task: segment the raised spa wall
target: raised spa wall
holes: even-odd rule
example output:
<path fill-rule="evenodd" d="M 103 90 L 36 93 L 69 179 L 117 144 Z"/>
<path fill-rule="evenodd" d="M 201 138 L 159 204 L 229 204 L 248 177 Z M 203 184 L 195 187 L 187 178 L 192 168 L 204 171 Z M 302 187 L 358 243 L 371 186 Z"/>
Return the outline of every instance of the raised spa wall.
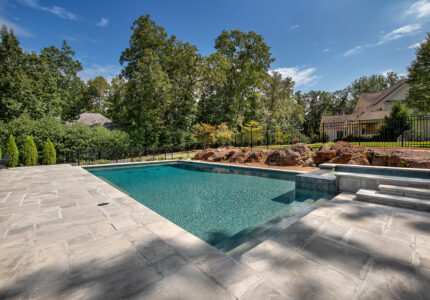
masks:
<path fill-rule="evenodd" d="M 314 191 L 323 193 L 336 195 L 338 193 L 336 181 L 336 177 L 334 175 L 334 171 L 330 169 L 321 169 L 316 171 L 302 174 L 296 176 L 295 179 L 296 185 L 296 189 L 301 189 Z"/>

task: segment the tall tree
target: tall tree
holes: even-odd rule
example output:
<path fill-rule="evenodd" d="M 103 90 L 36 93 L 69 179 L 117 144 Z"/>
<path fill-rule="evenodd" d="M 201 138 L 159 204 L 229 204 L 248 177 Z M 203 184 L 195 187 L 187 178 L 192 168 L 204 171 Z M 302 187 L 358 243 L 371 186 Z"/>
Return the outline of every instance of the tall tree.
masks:
<path fill-rule="evenodd" d="M 215 40 L 215 48 L 217 51 L 210 60 L 215 64 L 220 63 L 220 66 L 214 66 L 214 70 L 224 72 L 223 81 L 215 81 L 215 85 L 209 86 L 210 92 L 204 91 L 203 95 L 198 104 L 208 108 L 207 102 L 213 103 L 219 108 L 214 112 L 219 114 L 218 118 L 213 117 L 219 124 L 226 121 L 231 128 L 241 126 L 255 117 L 254 112 L 259 107 L 260 95 L 259 90 L 262 89 L 263 82 L 267 75 L 270 65 L 275 60 L 271 57 L 270 48 L 264 41 L 262 36 L 252 31 L 246 33 L 239 30 L 228 31 L 224 30 Z"/>
<path fill-rule="evenodd" d="M 134 22 L 132 28 L 133 32 L 130 41 L 130 46 L 121 54 L 120 63 L 125 65 L 121 75 L 126 79 L 126 91 L 121 102 L 125 119 L 122 124 L 128 131 L 141 131 L 145 135 L 166 130 L 173 131 L 190 130 L 192 125 L 196 101 L 195 96 L 199 75 L 199 67 L 201 60 L 196 48 L 188 43 L 183 43 L 174 36 L 168 36 L 163 27 L 159 26 L 147 15 L 142 15 Z M 154 136 L 149 138 L 153 140 Z M 115 105 L 119 104 L 118 100 Z"/>
<path fill-rule="evenodd" d="M 105 114 L 109 106 L 108 101 L 110 86 L 109 82 L 102 76 L 98 76 L 93 79 L 87 80 L 87 91 L 88 95 L 91 99 L 90 101 L 91 111 L 100 113 Z"/>
<path fill-rule="evenodd" d="M 291 127 L 298 128 L 303 124 L 303 108 L 293 100 L 293 91 L 294 83 L 291 77 L 282 78 L 281 74 L 277 72 L 273 72 L 265 81 L 261 101 L 262 99 L 262 115 L 261 119 L 263 124 L 265 124 L 266 129 L 272 130 L 278 127 L 281 128 Z"/>
<path fill-rule="evenodd" d="M 426 113 L 430 112 L 430 33 L 427 33 L 427 37 L 425 41 L 421 43 L 419 47 L 416 52 L 416 58 L 408 69 L 408 82 L 411 86 L 408 97 L 406 100 L 407 105 L 412 108 L 417 109 L 415 110 L 422 113 Z"/>

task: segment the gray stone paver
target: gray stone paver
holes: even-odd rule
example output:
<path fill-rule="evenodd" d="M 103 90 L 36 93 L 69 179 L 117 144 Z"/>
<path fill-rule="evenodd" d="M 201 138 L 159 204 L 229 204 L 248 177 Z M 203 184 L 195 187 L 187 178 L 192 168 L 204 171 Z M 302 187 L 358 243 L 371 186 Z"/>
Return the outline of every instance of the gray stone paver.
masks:
<path fill-rule="evenodd" d="M 330 201 L 317 203 L 319 207 L 300 218 L 285 229 L 246 252 L 233 258 L 219 251 L 83 169 L 66 165 L 57 165 L 0 170 L 0 299 L 117 299 L 121 298 L 144 299 L 407 299 L 430 299 L 430 214 L 355 201 L 352 194 L 342 194 Z M 107 206 L 96 206 L 102 202 L 109 202 Z"/>

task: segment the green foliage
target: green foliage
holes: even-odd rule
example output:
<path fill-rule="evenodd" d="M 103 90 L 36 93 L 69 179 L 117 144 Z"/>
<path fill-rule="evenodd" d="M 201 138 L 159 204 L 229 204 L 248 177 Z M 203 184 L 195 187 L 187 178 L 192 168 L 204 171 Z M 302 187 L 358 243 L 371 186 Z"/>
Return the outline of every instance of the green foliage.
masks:
<path fill-rule="evenodd" d="M 30 136 L 28 136 L 23 146 L 21 151 L 22 155 L 22 159 L 21 161 L 24 166 L 33 166 L 37 165 L 38 161 L 38 154 L 36 146 L 33 140 Z"/>
<path fill-rule="evenodd" d="M 244 127 L 242 128 L 241 132 L 243 135 L 244 141 L 247 143 L 251 143 L 255 144 L 264 139 L 265 137 L 263 131 L 263 129 L 257 121 L 251 121 L 247 123 L 246 123 Z"/>
<path fill-rule="evenodd" d="M 42 163 L 48 165 L 52 165 L 56 163 L 56 152 L 54 146 L 50 140 L 49 138 L 48 138 L 43 149 Z"/>
<path fill-rule="evenodd" d="M 416 52 L 416 58 L 408 69 L 408 82 L 411 86 L 408 97 L 406 100 L 408 107 L 415 109 L 419 113 L 426 113 L 430 112 L 430 33 L 427 33 L 427 37 L 425 41 L 421 43 L 419 47 Z"/>
<path fill-rule="evenodd" d="M 195 137 L 200 144 L 205 148 L 209 147 L 210 145 L 216 141 L 216 127 L 209 124 L 201 123 L 199 123 L 195 125 L 193 130 L 194 134 Z"/>
<path fill-rule="evenodd" d="M 217 143 L 218 143 L 222 145 L 230 144 L 232 140 L 233 135 L 233 131 L 229 129 L 226 123 L 221 123 L 223 124 L 218 125 L 215 132 L 215 136 Z"/>
<path fill-rule="evenodd" d="M 5 153 L 10 155 L 9 162 L 8 160 L 7 166 L 12 167 L 16 167 L 18 164 L 19 156 L 19 152 L 14 139 L 13 135 L 10 135 L 6 145 L 6 149 Z"/>
<path fill-rule="evenodd" d="M 396 102 L 392 107 L 390 114 L 384 118 L 384 122 L 381 127 L 379 131 L 380 136 L 382 141 L 396 141 L 403 133 L 411 128 L 410 122 L 409 117 L 410 119 L 410 112 L 406 107 L 405 109 L 400 102 Z"/>
<path fill-rule="evenodd" d="M 48 114 L 52 114 L 56 116 L 62 116 L 66 119 L 72 118 L 79 114 L 85 85 L 76 74 L 83 69 L 78 61 L 73 59 L 74 53 L 65 41 L 60 49 L 53 46 L 41 50 L 39 56 L 35 52 L 29 53 L 23 52 L 18 40 L 11 29 L 9 32 L 6 26 L 2 26 L 0 45 L 0 108 L 0 118 L 9 121 L 25 113 L 34 119 L 41 118 Z"/>
<path fill-rule="evenodd" d="M 3 157 L 2 154 L 1 145 L 0 147 L 0 159 L 4 158 Z"/>

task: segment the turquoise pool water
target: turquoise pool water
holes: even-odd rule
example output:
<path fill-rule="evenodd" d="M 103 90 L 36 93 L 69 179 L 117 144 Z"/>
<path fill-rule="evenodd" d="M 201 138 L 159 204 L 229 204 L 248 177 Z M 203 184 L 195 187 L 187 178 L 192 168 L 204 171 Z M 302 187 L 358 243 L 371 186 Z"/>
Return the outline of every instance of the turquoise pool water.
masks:
<path fill-rule="evenodd" d="M 267 232 L 271 223 L 295 214 L 306 207 L 319 198 L 327 196 L 319 193 L 301 190 L 295 190 L 295 175 L 290 173 L 270 171 L 246 171 L 240 168 L 228 167 L 221 167 L 202 164 L 180 162 L 167 164 L 104 167 L 88 168 L 89 172 L 117 186 L 129 194 L 136 200 L 188 231 L 218 248 L 223 248 L 228 251 L 261 232 L 261 227 Z"/>

